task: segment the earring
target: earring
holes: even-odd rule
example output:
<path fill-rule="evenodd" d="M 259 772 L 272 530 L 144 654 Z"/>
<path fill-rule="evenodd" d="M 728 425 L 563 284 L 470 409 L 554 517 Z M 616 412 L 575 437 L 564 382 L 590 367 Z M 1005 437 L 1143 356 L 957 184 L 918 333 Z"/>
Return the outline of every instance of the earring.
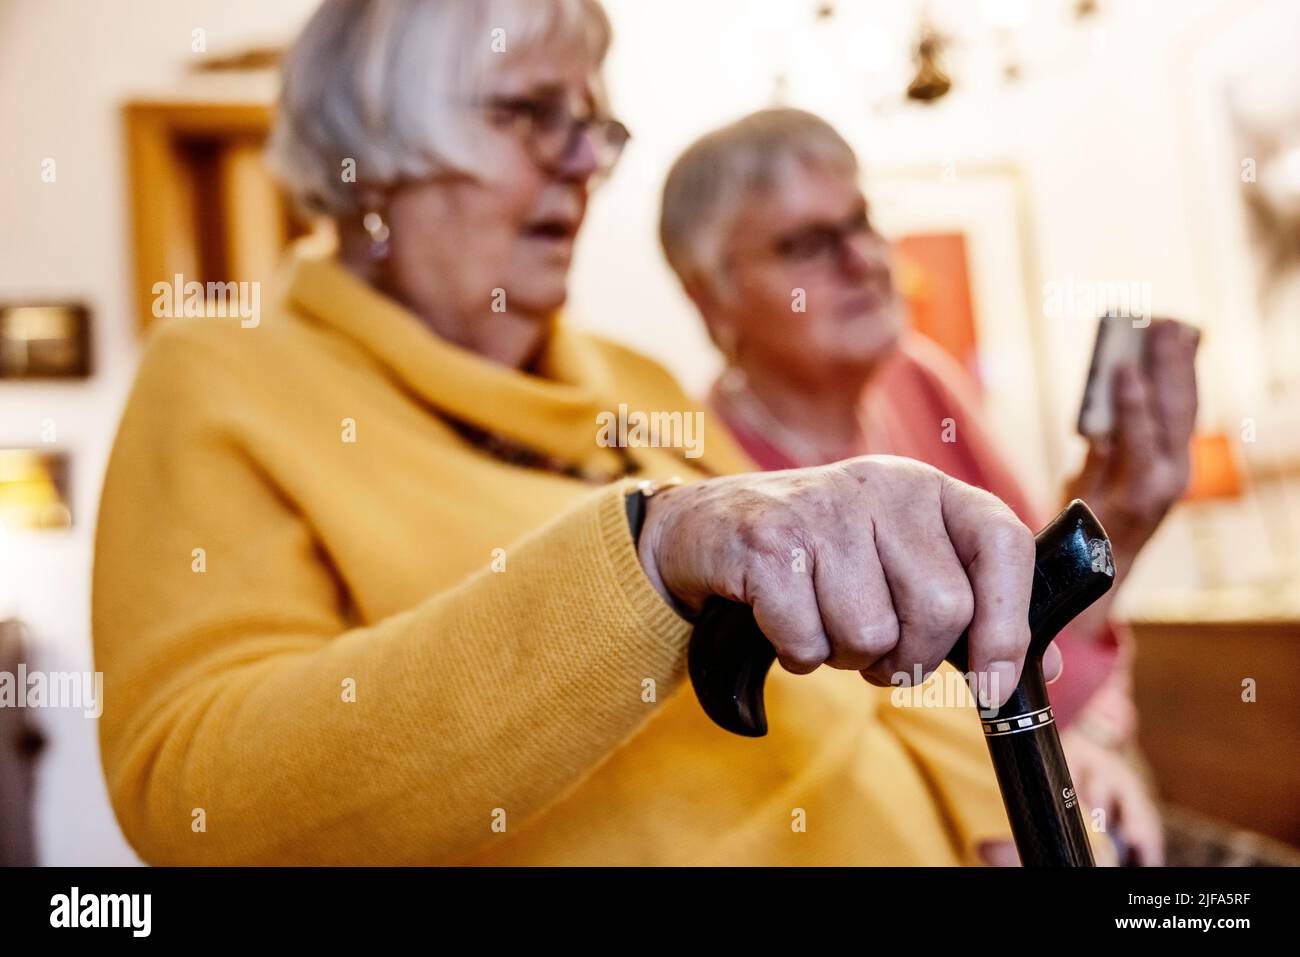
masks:
<path fill-rule="evenodd" d="M 715 338 L 719 348 L 725 358 L 725 366 L 721 378 L 721 383 L 724 388 L 731 391 L 741 389 L 745 386 L 746 378 L 744 371 L 738 364 L 739 334 L 735 327 L 725 326 L 718 330 Z"/>
<path fill-rule="evenodd" d="M 370 255 L 373 261 L 383 260 L 388 255 L 389 247 L 390 229 L 378 211 L 372 210 L 366 212 L 363 217 L 362 224 L 369 236 L 371 241 Z"/>

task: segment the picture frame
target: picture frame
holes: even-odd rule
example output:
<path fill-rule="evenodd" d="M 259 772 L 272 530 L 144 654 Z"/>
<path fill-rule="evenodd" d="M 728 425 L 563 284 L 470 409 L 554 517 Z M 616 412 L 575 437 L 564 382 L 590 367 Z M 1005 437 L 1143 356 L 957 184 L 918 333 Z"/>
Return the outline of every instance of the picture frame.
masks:
<path fill-rule="evenodd" d="M 966 255 L 965 270 L 974 327 L 973 353 L 967 366 L 981 388 L 992 435 L 1035 498 L 1044 502 L 1064 466 L 1063 433 L 1055 427 L 1062 413 L 1044 382 L 1047 352 L 1038 304 L 1041 285 L 1032 253 L 1026 197 L 1019 169 L 1011 165 L 993 164 L 948 171 L 941 167 L 883 167 L 866 169 L 865 188 L 874 225 L 900 250 L 917 237 L 958 237 Z"/>

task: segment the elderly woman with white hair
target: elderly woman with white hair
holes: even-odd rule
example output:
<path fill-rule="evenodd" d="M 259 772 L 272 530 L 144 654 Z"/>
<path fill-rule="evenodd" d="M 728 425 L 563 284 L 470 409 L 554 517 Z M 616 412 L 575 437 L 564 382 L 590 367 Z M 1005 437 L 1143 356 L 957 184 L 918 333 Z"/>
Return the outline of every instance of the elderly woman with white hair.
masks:
<path fill-rule="evenodd" d="M 254 329 L 224 319 L 168 320 L 153 330 L 117 435 L 102 496 L 94 566 L 93 621 L 97 660 L 106 677 L 101 751 L 113 804 L 127 838 L 150 863 L 899 864 L 977 862 L 980 842 L 1006 838 L 1008 825 L 970 696 L 944 707 L 891 708 L 889 678 L 917 667 L 930 674 L 969 625 L 973 673 L 1002 676 L 995 704 L 1010 696 L 1027 650 L 1033 536 L 998 499 L 919 464 L 879 457 L 763 475 L 711 426 L 698 459 L 681 447 L 612 441 L 600 426 L 614 409 L 686 415 L 695 409 L 665 370 L 624 347 L 573 330 L 560 316 L 574 244 L 592 186 L 610 169 L 628 134 L 608 113 L 600 77 L 610 29 L 596 0 L 326 0 L 289 53 L 272 149 L 276 168 L 298 200 L 332 218 L 337 240 L 294 248 L 281 295 Z M 759 742 L 730 735 L 708 722 L 684 682 L 692 617 L 712 594 L 750 603 L 782 662 L 768 684 L 773 733 Z"/>

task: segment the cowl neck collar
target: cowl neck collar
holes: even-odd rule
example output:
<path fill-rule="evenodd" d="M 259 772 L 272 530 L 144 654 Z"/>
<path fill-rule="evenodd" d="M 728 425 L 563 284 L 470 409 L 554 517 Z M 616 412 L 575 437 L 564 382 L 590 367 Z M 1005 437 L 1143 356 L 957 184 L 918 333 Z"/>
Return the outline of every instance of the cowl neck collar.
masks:
<path fill-rule="evenodd" d="M 611 372 L 592 341 L 569 328 L 557 311 L 550 319 L 550 333 L 534 374 L 498 364 L 441 337 L 401 304 L 371 287 L 334 259 L 332 246 L 300 242 L 290 255 L 284 295 L 292 309 L 349 336 L 377 358 L 416 397 L 454 419 L 529 446 L 594 473 L 620 473 L 624 464 L 616 451 L 596 444 L 600 413 L 617 409 Z"/>

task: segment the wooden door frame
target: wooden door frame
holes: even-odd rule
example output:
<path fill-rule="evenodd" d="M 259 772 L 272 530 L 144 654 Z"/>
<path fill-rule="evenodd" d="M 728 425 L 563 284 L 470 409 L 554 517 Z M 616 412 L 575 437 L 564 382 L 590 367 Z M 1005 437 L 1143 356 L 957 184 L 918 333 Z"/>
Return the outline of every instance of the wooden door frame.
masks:
<path fill-rule="evenodd" d="M 128 182 L 131 206 L 134 300 L 141 332 L 147 328 L 152 318 L 153 285 L 160 281 L 170 282 L 174 273 L 194 273 L 192 249 L 194 241 L 191 211 L 181 188 L 189 174 L 182 161 L 179 145 L 187 138 L 266 138 L 272 125 L 272 106 L 258 103 L 137 101 L 124 105 L 123 114 L 126 132 Z"/>

